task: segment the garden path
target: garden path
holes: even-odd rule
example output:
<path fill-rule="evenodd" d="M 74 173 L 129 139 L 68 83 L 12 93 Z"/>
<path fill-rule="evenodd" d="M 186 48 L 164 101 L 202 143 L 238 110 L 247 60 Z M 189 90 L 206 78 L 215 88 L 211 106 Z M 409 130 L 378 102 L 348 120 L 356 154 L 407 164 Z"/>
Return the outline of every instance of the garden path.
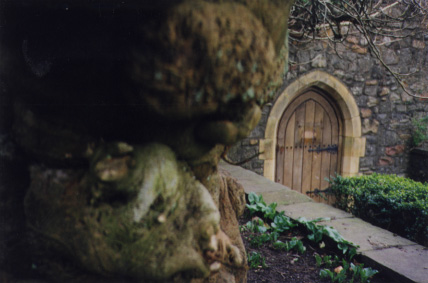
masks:
<path fill-rule="evenodd" d="M 379 228 L 361 220 L 348 213 L 325 204 L 315 202 L 308 197 L 280 184 L 271 181 L 255 173 L 237 166 L 230 165 L 223 162 L 220 165 L 220 169 L 236 179 L 242 184 L 247 194 L 253 192 L 259 195 L 261 194 L 267 204 L 274 202 L 278 204 L 277 211 L 284 211 L 286 215 L 293 219 L 304 217 L 308 219 L 313 219 L 321 217 L 331 218 L 330 221 L 319 222 L 319 224 L 333 227 L 347 240 L 359 246 L 358 252 L 362 254 L 362 259 L 366 265 L 387 272 L 392 282 L 409 282 L 428 283 L 428 248 L 417 244 L 383 229 Z"/>

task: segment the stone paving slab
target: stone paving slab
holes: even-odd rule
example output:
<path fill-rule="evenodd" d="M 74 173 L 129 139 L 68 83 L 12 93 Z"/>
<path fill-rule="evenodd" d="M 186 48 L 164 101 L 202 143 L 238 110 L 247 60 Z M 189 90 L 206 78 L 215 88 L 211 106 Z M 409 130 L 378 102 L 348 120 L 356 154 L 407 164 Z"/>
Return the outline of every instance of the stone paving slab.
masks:
<path fill-rule="evenodd" d="M 301 217 L 305 217 L 306 219 L 311 220 L 322 217 L 325 218 L 329 218 L 332 220 L 346 218 L 353 218 L 355 217 L 351 214 L 336 208 L 334 208 L 329 205 L 322 203 L 310 202 L 303 203 L 288 205 L 278 205 L 277 209 L 280 211 L 284 211 L 286 215 L 294 219 Z"/>
<path fill-rule="evenodd" d="M 396 235 L 388 231 L 370 224 L 358 218 L 346 218 L 323 222 L 319 222 L 318 224 L 332 227 L 338 231 L 342 235 L 344 239 L 360 246 L 358 250 L 360 252 L 382 249 L 397 246 L 417 245 L 415 243 L 402 237 Z"/>
<path fill-rule="evenodd" d="M 310 198 L 291 189 L 267 179 L 251 171 L 242 168 L 238 166 L 234 166 L 226 163 L 222 161 L 219 165 L 220 169 L 225 170 L 230 173 L 230 175 L 238 180 L 240 184 L 244 187 L 246 193 L 255 192 L 253 193 L 262 194 L 264 199 L 268 203 L 275 202 L 279 204 L 292 204 L 308 202 L 312 202 L 314 201 Z"/>
<path fill-rule="evenodd" d="M 301 194 L 296 194 L 294 191 L 290 190 L 282 190 L 284 191 L 272 192 L 268 192 L 262 193 L 263 197 L 263 198 L 267 204 L 269 204 L 275 202 L 279 205 L 278 206 L 282 205 L 283 206 L 297 204 L 304 204 L 308 202 L 308 201 L 312 202 L 312 199 L 308 200 L 307 197 Z"/>
<path fill-rule="evenodd" d="M 274 202 L 278 203 L 277 211 L 285 211 L 285 214 L 294 219 L 301 217 L 305 217 L 308 219 L 313 219 L 321 217 L 327 217 L 331 219 L 330 221 L 323 221 L 318 224 L 333 227 L 347 240 L 359 246 L 358 252 L 362 253 L 363 260 L 371 266 L 378 266 L 391 274 L 391 278 L 396 282 L 402 283 L 409 282 L 428 283 L 428 249 L 413 242 L 370 224 L 345 212 L 325 204 L 313 202 L 309 197 L 294 191 L 280 184 L 275 183 L 250 171 L 237 166 L 221 163 L 220 168 L 227 171 L 243 185 L 246 193 L 254 192 L 258 194 L 262 194 L 264 199 L 267 204 Z"/>
<path fill-rule="evenodd" d="M 428 249 L 419 245 L 395 247 L 385 249 L 368 251 L 363 252 L 363 255 L 375 263 L 392 270 L 397 274 L 399 274 L 399 278 L 398 282 L 409 282 L 428 283 Z"/>

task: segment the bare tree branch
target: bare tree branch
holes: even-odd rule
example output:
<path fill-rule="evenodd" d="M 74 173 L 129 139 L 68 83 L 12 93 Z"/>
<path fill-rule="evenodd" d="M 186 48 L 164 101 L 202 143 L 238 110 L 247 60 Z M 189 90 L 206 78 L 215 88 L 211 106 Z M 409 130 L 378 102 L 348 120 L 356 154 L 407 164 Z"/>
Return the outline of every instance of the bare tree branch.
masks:
<path fill-rule="evenodd" d="M 333 43 L 335 52 L 339 55 L 336 48 L 336 43 L 343 43 L 350 34 L 351 27 L 355 28 L 367 42 L 372 55 L 377 58 L 383 67 L 393 76 L 405 93 L 411 96 L 424 99 L 428 98 L 410 93 L 401 77 L 411 75 L 396 72 L 383 60 L 379 47 L 386 43 L 376 41 L 378 36 L 393 38 L 395 42 L 419 34 L 428 33 L 428 27 L 421 25 L 417 26 L 408 24 L 414 22 L 425 22 L 428 16 L 428 1 L 422 0 L 297 0 L 292 10 L 289 24 L 290 34 L 294 40 L 301 42 L 306 42 L 310 40 L 327 40 Z"/>

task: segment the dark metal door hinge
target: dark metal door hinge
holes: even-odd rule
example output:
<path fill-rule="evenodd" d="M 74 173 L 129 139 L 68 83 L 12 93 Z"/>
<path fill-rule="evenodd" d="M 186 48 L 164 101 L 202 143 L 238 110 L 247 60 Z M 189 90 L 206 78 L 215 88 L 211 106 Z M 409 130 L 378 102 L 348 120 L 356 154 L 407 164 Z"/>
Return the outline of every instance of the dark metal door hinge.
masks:
<path fill-rule="evenodd" d="M 308 152 L 314 152 L 319 153 L 325 151 L 327 151 L 329 153 L 334 154 L 338 152 L 338 145 L 334 144 L 335 145 L 330 145 L 324 148 L 321 148 L 321 146 L 315 147 L 317 148 L 312 148 L 308 149 Z"/>

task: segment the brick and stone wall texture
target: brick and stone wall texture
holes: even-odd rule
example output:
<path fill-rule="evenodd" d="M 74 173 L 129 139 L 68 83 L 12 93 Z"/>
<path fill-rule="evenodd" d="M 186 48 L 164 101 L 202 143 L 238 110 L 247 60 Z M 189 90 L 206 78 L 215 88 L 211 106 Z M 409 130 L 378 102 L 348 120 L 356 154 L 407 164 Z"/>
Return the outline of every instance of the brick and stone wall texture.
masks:
<path fill-rule="evenodd" d="M 374 172 L 407 176 L 411 134 L 412 136 L 412 120 L 428 115 L 428 99 L 421 99 L 410 96 L 404 92 L 400 85 L 381 63 L 372 55 L 366 40 L 357 35 L 350 35 L 343 44 L 337 44 L 335 48 L 331 42 L 321 40 L 304 43 L 290 40 L 290 55 L 289 70 L 284 79 L 283 89 L 300 76 L 314 70 L 320 70 L 326 72 L 342 81 L 348 88 L 353 95 L 360 110 L 362 129 L 362 134 L 366 139 L 366 149 L 365 156 L 360 159 L 360 174 L 370 174 Z M 420 96 L 428 97 L 428 36 L 419 35 L 401 40 L 385 37 L 376 39 L 383 61 L 395 72 L 409 75 L 403 77 L 403 83 L 411 93 Z M 258 153 L 259 140 L 264 138 L 265 128 L 270 110 L 275 101 L 264 106 L 261 120 L 249 137 L 233 147 L 228 154 L 230 159 L 234 161 L 242 161 Z M 255 157 L 241 166 L 262 175 L 264 161 Z M 282 93 L 281 89 L 276 98 Z"/>

